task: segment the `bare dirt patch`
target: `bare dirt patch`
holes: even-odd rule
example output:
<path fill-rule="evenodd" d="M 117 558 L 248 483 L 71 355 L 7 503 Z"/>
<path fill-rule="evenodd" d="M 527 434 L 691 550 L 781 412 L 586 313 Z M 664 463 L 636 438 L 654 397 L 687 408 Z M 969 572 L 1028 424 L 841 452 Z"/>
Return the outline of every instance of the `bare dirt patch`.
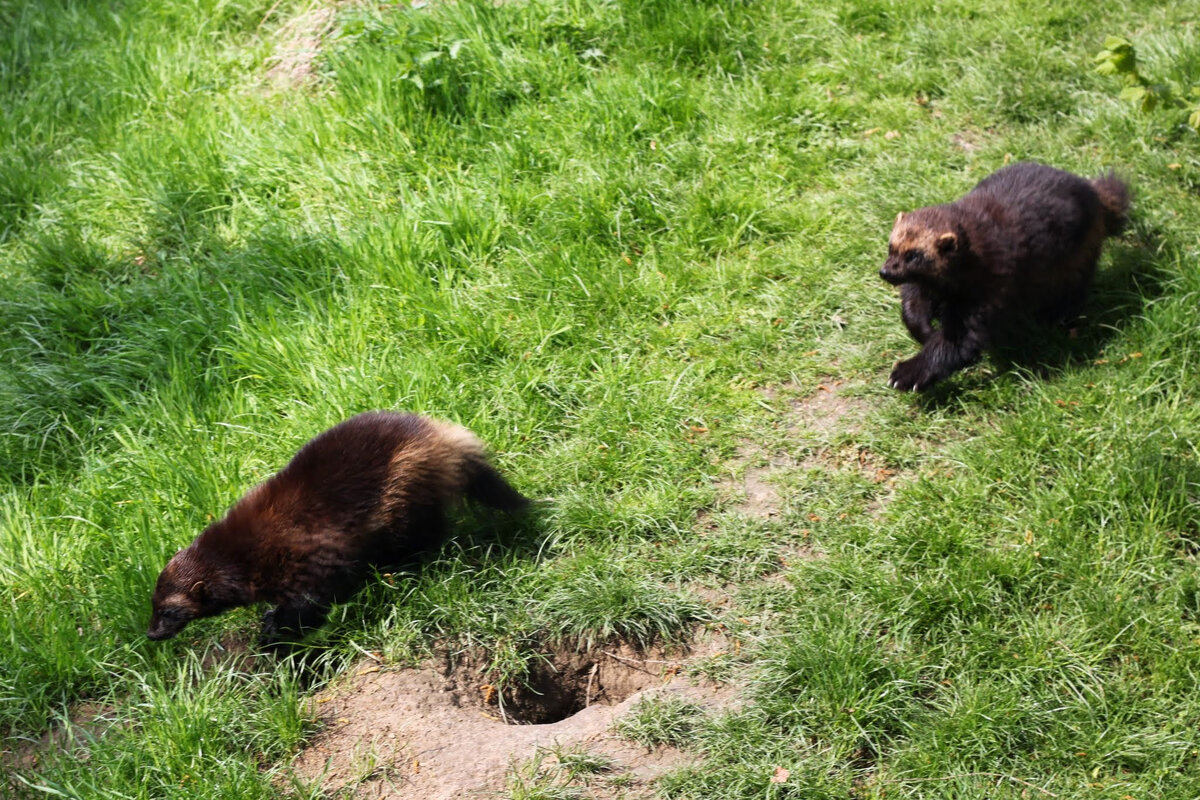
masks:
<path fill-rule="evenodd" d="M 265 78 L 268 85 L 277 90 L 294 89 L 311 82 L 315 75 L 314 66 L 325 39 L 334 29 L 338 5 L 321 3 L 283 23 L 276 33 L 273 54 L 268 60 Z"/>
<path fill-rule="evenodd" d="M 868 504 L 866 512 L 877 517 L 889 500 L 899 474 L 867 447 L 857 444 L 838 443 L 836 439 L 862 430 L 866 418 L 871 410 L 869 400 L 846 393 L 847 385 L 841 380 L 829 379 L 818 384 L 816 391 L 799 394 L 788 401 L 787 421 L 790 433 L 809 449 L 809 453 L 798 464 L 803 468 L 853 469 L 874 483 L 879 484 L 886 490 Z M 784 390 L 795 393 L 796 387 L 789 385 Z"/>
<path fill-rule="evenodd" d="M 719 646 L 719 639 L 711 638 L 683 654 L 653 650 L 642 653 L 621 645 L 587 652 L 550 654 L 543 665 L 532 670 L 527 686 L 496 691 L 481 664 L 469 658 L 446 659 L 415 669 L 391 671 L 369 663 L 313 698 L 314 711 L 326 727 L 293 762 L 294 778 L 304 785 L 319 782 L 324 791 L 359 797 L 422 798 L 426 800 L 485 797 L 505 786 L 505 776 L 545 748 L 580 748 L 605 756 L 625 777 L 619 782 L 624 791 L 686 761 L 687 756 L 664 749 L 647 753 L 618 739 L 608 731 L 614 721 L 642 698 L 657 693 L 676 694 L 707 706 L 727 705 L 737 693 L 730 687 L 686 676 L 686 663 Z"/>
<path fill-rule="evenodd" d="M 795 466 L 789 458 L 770 455 L 762 446 L 751 442 L 744 442 L 739 447 L 737 455 L 731 465 L 736 470 L 741 469 L 741 482 L 732 476 L 726 477 L 719 486 L 723 494 L 741 496 L 740 501 L 733 507 L 737 513 L 754 518 L 767 519 L 778 516 L 785 508 L 784 500 L 777 487 L 771 482 L 770 477 L 778 470 Z"/>
<path fill-rule="evenodd" d="M 795 384 L 786 384 L 779 388 L 766 390 L 767 397 L 773 399 L 778 396 L 787 397 L 788 410 L 784 420 L 790 432 L 808 438 L 826 438 L 833 433 L 851 433 L 860 429 L 864 418 L 870 409 L 870 404 L 865 399 L 851 395 L 847 391 L 850 387 L 841 379 L 828 378 L 817 383 L 815 387 L 807 390 Z"/>
<path fill-rule="evenodd" d="M 981 148 L 977 141 L 977 135 L 970 131 L 964 131 L 952 135 L 950 140 L 953 145 L 959 149 L 968 153 L 975 153 Z"/>
<path fill-rule="evenodd" d="M 729 462 L 730 474 L 721 480 L 718 487 L 724 497 L 738 497 L 739 501 L 732 507 L 736 513 L 766 520 L 787 511 L 786 502 L 771 477 L 795 469 L 836 468 L 851 466 L 881 480 L 888 477 L 865 450 L 856 449 L 852 458 L 847 458 L 830 441 L 860 429 L 870 407 L 867 400 L 845 393 L 846 385 L 841 380 L 826 379 L 807 391 L 794 384 L 766 388 L 763 393 L 768 400 L 776 403 L 786 397 L 786 408 L 773 422 L 774 432 L 786 435 L 786 446 L 776 447 L 751 439 L 742 440 L 735 457 Z"/>

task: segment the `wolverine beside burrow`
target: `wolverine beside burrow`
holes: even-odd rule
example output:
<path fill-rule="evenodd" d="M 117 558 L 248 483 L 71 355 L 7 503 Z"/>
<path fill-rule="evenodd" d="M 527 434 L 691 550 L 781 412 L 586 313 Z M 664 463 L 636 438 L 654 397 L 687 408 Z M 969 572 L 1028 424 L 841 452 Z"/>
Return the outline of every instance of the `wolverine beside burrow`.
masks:
<path fill-rule="evenodd" d="M 463 495 L 502 510 L 516 510 L 529 503 L 487 461 L 483 445 L 471 432 L 459 426 L 410 414 L 379 411 L 356 415 L 310 440 L 281 471 L 246 494 L 221 520 L 209 526 L 186 548 L 177 553 L 160 574 L 152 601 L 152 615 L 147 636 L 156 640 L 174 637 L 189 621 L 262 601 L 277 605 L 263 616 L 262 643 L 270 647 L 323 625 L 332 604 L 346 600 L 360 588 L 373 569 L 397 566 L 441 543 L 447 534 L 446 510 Z"/>
<path fill-rule="evenodd" d="M 958 202 L 922 208 L 897 216 L 880 276 L 891 284 L 901 286 L 902 320 L 913 338 L 924 346 L 917 356 L 895 364 L 888 384 L 900 390 L 923 390 L 976 360 L 1015 326 L 1030 318 L 1044 323 L 1060 321 L 1078 313 L 1090 287 L 1103 240 L 1123 229 L 1129 205 L 1128 187 L 1111 173 L 1091 181 L 1042 164 L 1020 163 L 1005 167 L 986 178 Z"/>

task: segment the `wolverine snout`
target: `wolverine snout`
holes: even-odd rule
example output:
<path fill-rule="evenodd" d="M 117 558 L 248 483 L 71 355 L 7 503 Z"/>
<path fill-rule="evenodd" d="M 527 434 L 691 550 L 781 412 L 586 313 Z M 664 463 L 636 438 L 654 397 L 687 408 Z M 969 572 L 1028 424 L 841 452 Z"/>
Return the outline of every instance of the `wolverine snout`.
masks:
<path fill-rule="evenodd" d="M 897 285 L 903 282 L 903 276 L 900 270 L 897 269 L 895 263 L 890 260 L 885 262 L 879 271 L 880 278 L 893 285 Z"/>
<path fill-rule="evenodd" d="M 187 619 L 173 619 L 156 613 L 153 614 L 146 634 L 149 639 L 157 641 L 169 639 L 175 636 L 187 623 Z"/>
<path fill-rule="evenodd" d="M 157 641 L 169 639 L 176 635 L 177 631 L 168 630 L 160 626 L 152 625 L 147 632 L 147 638 Z"/>

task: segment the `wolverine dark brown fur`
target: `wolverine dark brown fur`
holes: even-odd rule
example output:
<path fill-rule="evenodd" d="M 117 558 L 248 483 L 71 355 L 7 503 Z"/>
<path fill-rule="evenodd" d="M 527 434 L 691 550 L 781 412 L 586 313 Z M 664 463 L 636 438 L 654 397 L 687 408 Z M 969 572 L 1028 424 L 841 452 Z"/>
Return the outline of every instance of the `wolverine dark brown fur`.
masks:
<path fill-rule="evenodd" d="M 508 484 L 487 461 L 482 443 L 465 428 L 409 414 L 370 411 L 343 422 L 309 441 L 283 470 L 245 495 L 221 520 L 209 526 L 188 546 L 173 557 L 157 579 L 148 637 L 162 640 L 176 635 L 189 621 L 262 601 L 276 605 L 263 616 L 262 643 L 271 646 L 322 625 L 332 604 L 346 600 L 360 588 L 373 569 L 398 566 L 445 540 L 447 508 L 464 495 L 496 508 L 515 511 L 529 502 Z"/>
<path fill-rule="evenodd" d="M 1017 163 L 988 176 L 959 201 L 899 214 L 890 237 L 887 257 L 879 276 L 901 289 L 902 319 L 909 332 L 923 347 L 918 356 L 896 363 L 888 384 L 900 390 L 923 390 L 975 361 L 1023 319 L 1031 318 L 1044 323 L 1062 320 L 1078 313 L 1091 284 L 1103 240 L 1123 229 L 1129 204 L 1128 187 L 1111 173 L 1092 181 L 1037 163 Z"/>

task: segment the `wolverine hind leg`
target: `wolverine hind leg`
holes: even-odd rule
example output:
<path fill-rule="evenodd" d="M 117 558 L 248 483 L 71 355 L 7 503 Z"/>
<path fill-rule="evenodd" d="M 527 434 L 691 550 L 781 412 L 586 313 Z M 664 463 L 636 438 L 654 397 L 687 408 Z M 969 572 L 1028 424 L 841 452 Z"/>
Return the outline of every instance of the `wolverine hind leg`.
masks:
<path fill-rule="evenodd" d="M 308 633 L 322 626 L 326 620 L 330 607 L 328 603 L 309 598 L 285 601 L 275 608 L 265 612 L 262 618 L 259 642 L 260 647 L 273 650 L 285 649 L 289 644 L 301 639 Z"/>
<path fill-rule="evenodd" d="M 1070 259 L 1064 266 L 1063 272 L 1071 277 L 1037 313 L 1036 318 L 1040 323 L 1050 325 L 1071 322 L 1081 314 L 1093 284 L 1100 252 L 1101 237 L 1094 235 Z"/>
<path fill-rule="evenodd" d="M 1043 325 L 1071 324 L 1082 314 L 1090 289 L 1091 280 L 1089 280 L 1063 292 L 1050 303 L 1038 311 L 1034 318 Z"/>

